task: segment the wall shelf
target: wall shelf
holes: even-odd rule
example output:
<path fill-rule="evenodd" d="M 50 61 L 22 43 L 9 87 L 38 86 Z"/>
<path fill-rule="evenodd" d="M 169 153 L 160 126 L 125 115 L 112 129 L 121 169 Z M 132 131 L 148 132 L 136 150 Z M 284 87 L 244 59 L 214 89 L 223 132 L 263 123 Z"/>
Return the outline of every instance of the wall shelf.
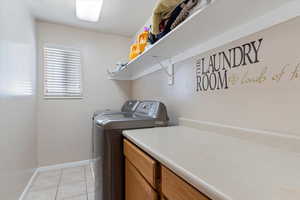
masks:
<path fill-rule="evenodd" d="M 115 80 L 134 80 L 153 72 L 162 69 L 158 62 L 163 63 L 170 60 L 174 64 L 183 60 L 200 54 L 217 47 L 270 27 L 300 15 L 300 2 L 297 0 L 251 0 L 213 0 L 212 2 L 203 6 L 182 23 L 155 44 L 129 63 L 125 69 L 119 72 L 113 74 L 109 74 L 109 78 Z M 158 56 L 154 60 L 153 56 Z"/>

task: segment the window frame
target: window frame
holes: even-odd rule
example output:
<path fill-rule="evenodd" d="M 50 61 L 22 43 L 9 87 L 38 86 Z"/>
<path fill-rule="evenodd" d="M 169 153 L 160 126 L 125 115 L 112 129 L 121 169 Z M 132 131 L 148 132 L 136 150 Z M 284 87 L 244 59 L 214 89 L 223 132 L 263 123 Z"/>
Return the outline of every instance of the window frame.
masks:
<path fill-rule="evenodd" d="M 42 48 L 42 52 L 43 58 L 42 56 L 43 62 L 42 60 L 43 68 L 42 72 L 43 80 L 43 98 L 46 99 L 50 100 L 53 99 L 82 99 L 84 98 L 83 83 L 83 61 L 82 50 L 81 52 L 80 48 L 60 45 L 55 44 L 45 43 Z M 46 83 L 45 85 L 46 75 L 45 73 L 46 69 L 45 48 L 57 48 L 62 50 L 79 51 L 80 57 L 80 70 L 79 68 L 80 74 L 80 95 L 76 96 L 60 96 L 58 95 L 48 96 L 46 90 Z"/>

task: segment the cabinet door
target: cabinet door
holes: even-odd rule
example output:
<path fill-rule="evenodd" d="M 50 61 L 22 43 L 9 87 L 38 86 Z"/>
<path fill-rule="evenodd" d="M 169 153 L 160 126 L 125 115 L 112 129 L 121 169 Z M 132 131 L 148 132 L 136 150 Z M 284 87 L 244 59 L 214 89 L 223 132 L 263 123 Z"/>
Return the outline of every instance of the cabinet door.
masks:
<path fill-rule="evenodd" d="M 124 153 L 126 158 L 139 172 L 145 179 L 154 189 L 158 189 L 158 181 L 157 183 L 158 177 L 158 173 L 159 171 L 157 167 L 158 163 L 153 159 L 142 151 L 137 147 L 128 141 L 124 139 Z"/>
<path fill-rule="evenodd" d="M 190 185 L 183 180 L 175 174 L 166 168 L 162 166 L 162 192 L 165 197 L 170 200 L 210 200 L 210 199 Z"/>
<path fill-rule="evenodd" d="M 156 192 L 144 179 L 132 164 L 126 159 L 125 164 L 125 200 L 158 200 L 158 195 Z"/>

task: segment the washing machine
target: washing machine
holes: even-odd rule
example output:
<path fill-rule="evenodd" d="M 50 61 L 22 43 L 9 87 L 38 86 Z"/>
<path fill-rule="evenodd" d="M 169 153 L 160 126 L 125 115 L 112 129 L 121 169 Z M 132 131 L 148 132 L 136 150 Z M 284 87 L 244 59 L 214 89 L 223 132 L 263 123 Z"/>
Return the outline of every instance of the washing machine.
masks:
<path fill-rule="evenodd" d="M 169 120 L 166 107 L 163 103 L 156 101 L 141 101 L 134 112 L 130 113 L 109 114 L 103 115 L 99 115 L 95 117 L 95 133 L 97 137 L 102 138 L 102 143 L 95 145 L 99 154 L 97 154 L 95 169 L 95 200 L 125 200 L 124 189 L 125 186 L 124 181 L 124 166 L 123 143 L 123 137 L 122 132 L 125 130 L 167 126 Z"/>
<path fill-rule="evenodd" d="M 129 100 L 127 101 L 123 104 L 123 105 L 120 110 L 113 110 L 109 109 L 99 110 L 95 111 L 93 115 L 92 119 L 93 121 L 95 117 L 99 115 L 111 114 L 122 113 L 131 113 L 135 111 L 140 101 L 136 100 Z"/>
<path fill-rule="evenodd" d="M 140 101 L 136 100 L 127 100 L 122 106 L 120 110 L 115 110 L 107 109 L 95 111 L 92 117 L 92 136 L 90 156 L 91 158 L 90 167 L 94 178 L 100 176 L 97 176 L 96 168 L 96 164 L 98 166 L 100 165 L 96 163 L 102 163 L 103 157 L 102 146 L 103 148 L 103 138 L 101 135 L 99 138 L 99 134 L 95 134 L 98 132 L 98 127 L 96 126 L 95 119 L 98 116 L 111 115 L 128 114 L 132 113 L 136 110 L 138 105 L 139 105 Z"/>
<path fill-rule="evenodd" d="M 138 104 L 139 106 L 140 101 L 136 100 L 127 100 L 123 105 L 120 110 L 112 110 L 108 109 L 95 111 L 92 118 L 92 139 L 91 143 L 92 145 L 91 152 L 91 156 L 92 160 L 97 159 L 95 158 L 99 157 L 99 149 L 98 145 L 101 145 L 102 141 L 102 137 L 99 138 L 98 135 L 94 134 L 98 131 L 96 130 L 97 128 L 95 122 L 95 117 L 99 116 L 108 115 L 126 114 L 130 114 L 134 112 L 137 108 Z M 93 166 L 93 162 L 92 161 L 91 166 Z"/>

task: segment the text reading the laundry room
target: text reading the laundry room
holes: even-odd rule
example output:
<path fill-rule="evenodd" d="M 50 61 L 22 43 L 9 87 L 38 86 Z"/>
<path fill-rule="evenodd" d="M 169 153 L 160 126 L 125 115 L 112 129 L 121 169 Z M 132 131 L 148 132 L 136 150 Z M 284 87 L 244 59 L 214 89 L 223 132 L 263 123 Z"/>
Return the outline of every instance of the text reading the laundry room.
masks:
<path fill-rule="evenodd" d="M 228 72 L 232 69 L 240 67 L 245 67 L 252 64 L 258 63 L 260 62 L 260 58 L 259 54 L 263 40 L 262 38 L 230 49 L 226 50 L 228 51 L 223 51 L 213 54 L 208 57 L 204 57 L 197 60 L 196 64 L 197 92 L 202 92 L 210 90 L 215 90 L 228 89 Z"/>

